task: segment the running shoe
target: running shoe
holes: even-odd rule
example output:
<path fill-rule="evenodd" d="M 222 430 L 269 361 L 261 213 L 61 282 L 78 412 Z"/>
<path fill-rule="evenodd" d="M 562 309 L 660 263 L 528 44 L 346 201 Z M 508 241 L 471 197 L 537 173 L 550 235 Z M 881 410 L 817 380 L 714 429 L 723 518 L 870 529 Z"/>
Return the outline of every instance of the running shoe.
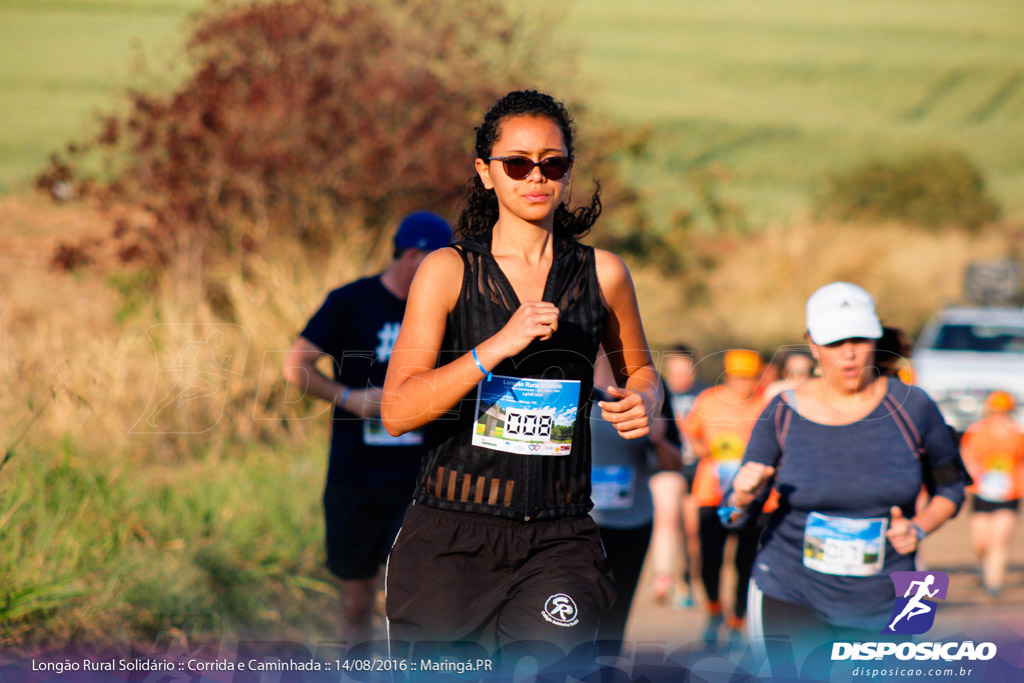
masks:
<path fill-rule="evenodd" d="M 685 592 L 681 592 L 676 595 L 673 604 L 676 609 L 686 609 L 692 607 L 694 603 L 693 599 L 688 590 Z"/>
<path fill-rule="evenodd" d="M 719 635 L 719 631 L 724 624 L 724 618 L 720 602 L 716 601 L 711 601 L 708 606 L 708 618 L 703 637 L 705 644 L 712 645 L 718 642 Z"/>
<path fill-rule="evenodd" d="M 745 619 L 733 616 L 726 619 L 727 635 L 727 645 L 730 650 L 741 650 L 745 642 Z"/>

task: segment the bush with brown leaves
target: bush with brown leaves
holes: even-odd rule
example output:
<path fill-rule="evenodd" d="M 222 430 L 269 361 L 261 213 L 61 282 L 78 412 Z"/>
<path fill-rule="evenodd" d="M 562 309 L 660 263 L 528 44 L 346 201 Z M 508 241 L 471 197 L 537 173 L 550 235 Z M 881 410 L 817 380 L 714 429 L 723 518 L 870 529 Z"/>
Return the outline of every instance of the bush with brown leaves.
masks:
<path fill-rule="evenodd" d="M 493 101 L 509 89 L 537 83 L 536 65 L 545 61 L 539 27 L 527 28 L 497 0 L 454 6 L 421 0 L 376 3 L 359 0 L 272 0 L 255 4 L 216 4 L 197 19 L 185 55 L 193 66 L 188 77 L 170 94 L 134 92 L 127 115 L 106 117 L 97 136 L 87 145 L 74 145 L 39 178 L 39 186 L 52 190 L 57 183 L 73 184 L 77 195 L 99 197 L 118 214 L 115 251 L 123 261 L 143 261 L 159 266 L 184 249 L 209 258 L 271 248 L 280 239 L 297 240 L 315 255 L 330 246 L 343 247 L 357 260 L 382 255 L 396 221 L 413 209 L 431 209 L 453 219 L 472 167 L 473 128 Z M 111 161 L 113 179 L 103 182 L 83 176 L 76 161 L 81 155 L 97 153 Z M 636 201 L 612 178 L 602 178 L 607 197 L 623 199 L 619 208 Z M 614 175 L 607 145 L 588 164 L 593 172 Z M 90 257 L 77 245 L 64 245 L 60 263 L 83 263 Z"/>

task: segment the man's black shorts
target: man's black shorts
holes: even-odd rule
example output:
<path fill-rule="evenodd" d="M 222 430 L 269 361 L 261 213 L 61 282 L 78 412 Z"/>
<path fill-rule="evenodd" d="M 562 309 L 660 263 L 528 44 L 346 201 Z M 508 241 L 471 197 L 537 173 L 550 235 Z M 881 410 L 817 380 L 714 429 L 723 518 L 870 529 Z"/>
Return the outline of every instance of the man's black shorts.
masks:
<path fill-rule="evenodd" d="M 323 497 L 328 567 L 332 573 L 344 580 L 368 579 L 374 577 L 387 556 L 412 497 L 413 485 L 381 489 L 349 486 L 327 483 Z"/>

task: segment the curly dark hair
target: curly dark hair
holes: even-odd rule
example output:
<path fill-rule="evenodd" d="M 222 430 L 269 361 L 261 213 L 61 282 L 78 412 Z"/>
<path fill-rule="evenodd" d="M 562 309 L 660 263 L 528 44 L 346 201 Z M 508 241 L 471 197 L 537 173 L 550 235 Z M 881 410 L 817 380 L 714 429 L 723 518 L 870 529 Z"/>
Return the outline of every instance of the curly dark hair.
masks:
<path fill-rule="evenodd" d="M 550 96 L 533 90 L 510 92 L 498 100 L 485 115 L 483 123 L 476 130 L 475 151 L 477 158 L 486 159 L 490 157 L 494 146 L 500 135 L 502 123 L 507 119 L 520 116 L 545 117 L 560 127 L 569 157 L 574 155 L 573 144 L 575 125 L 570 114 L 564 105 Z M 467 190 L 463 207 L 455 227 L 455 234 L 461 238 L 483 233 L 495 224 L 499 216 L 498 202 L 494 191 L 486 189 L 478 176 L 474 174 L 467 184 Z M 563 201 L 555 210 L 554 227 L 556 234 L 565 235 L 575 238 L 585 235 L 596 221 L 602 210 L 600 198 L 600 184 L 595 182 L 595 190 L 591 197 L 589 206 L 579 206 L 571 211 Z"/>

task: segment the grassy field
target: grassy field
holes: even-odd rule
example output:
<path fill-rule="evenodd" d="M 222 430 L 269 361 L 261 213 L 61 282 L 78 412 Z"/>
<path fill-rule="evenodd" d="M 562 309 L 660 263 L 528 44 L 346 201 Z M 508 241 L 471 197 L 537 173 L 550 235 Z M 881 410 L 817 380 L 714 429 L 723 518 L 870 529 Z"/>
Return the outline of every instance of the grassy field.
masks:
<path fill-rule="evenodd" d="M 698 0 L 693 2 L 589 0 L 562 5 L 556 35 L 578 59 L 581 81 L 593 107 L 626 124 L 652 127 L 650 154 L 629 169 L 661 221 L 674 206 L 695 204 L 690 173 L 715 163 L 723 166 L 731 179 L 721 192 L 744 208 L 752 225 L 792 217 L 806 207 L 824 172 L 845 168 L 871 156 L 896 156 L 927 148 L 959 149 L 981 165 L 995 194 L 1014 218 L 1024 215 L 1024 27 L 1024 5 L 1007 0 L 953 1 L 918 0 L 821 3 L 779 0 L 753 4 L 739 0 Z M 199 0 L 0 0 L 0 193 L 21 188 L 51 152 L 89 128 L 92 112 L 118 105 L 122 86 L 138 82 L 133 54 L 145 54 L 158 73 L 173 73 L 187 15 L 201 4 Z"/>
<path fill-rule="evenodd" d="M 0 0 L 0 193 L 13 192 L 25 186 L 53 152 L 61 149 L 70 141 L 83 138 L 93 124 L 95 113 L 111 111 L 123 104 L 122 94 L 126 86 L 146 84 L 139 78 L 138 59 L 141 55 L 156 73 L 174 74 L 189 13 L 202 4 L 200 0 Z"/>
<path fill-rule="evenodd" d="M 1004 1 L 981 2 L 913 0 L 848 3 L 777 0 L 754 4 L 739 0 L 651 1 L 631 3 L 597 0 L 574 5 L 563 29 L 583 46 L 582 65 L 595 106 L 623 121 L 654 126 L 654 143 L 649 162 L 633 170 L 652 198 L 669 197 L 686 188 L 687 172 L 710 163 L 723 163 L 735 175 L 730 196 L 750 209 L 753 220 L 786 217 L 802 208 L 823 172 L 846 167 L 871 156 L 891 156 L 927 148 L 961 149 L 982 166 L 995 193 L 1014 216 L 1024 211 L 1024 46 L 1024 4 Z"/>
<path fill-rule="evenodd" d="M 322 564 L 319 500 L 308 492 L 321 486 L 325 456 L 318 444 L 314 452 L 297 451 L 287 461 L 271 451 L 250 447 L 226 457 L 196 457 L 160 464 L 115 454 L 102 457 L 76 434 L 68 434 L 58 449 L 27 448 L 10 461 L 0 477 L 0 539 L 5 550 L 0 557 L 0 592 L 5 598 L 0 608 L 0 644 L 96 642 L 106 638 L 156 637 L 193 620 L 191 636 L 214 641 L 220 634 L 314 640 L 330 632 L 335 621 L 330 609 L 312 607 L 336 596 L 332 581 Z"/>

